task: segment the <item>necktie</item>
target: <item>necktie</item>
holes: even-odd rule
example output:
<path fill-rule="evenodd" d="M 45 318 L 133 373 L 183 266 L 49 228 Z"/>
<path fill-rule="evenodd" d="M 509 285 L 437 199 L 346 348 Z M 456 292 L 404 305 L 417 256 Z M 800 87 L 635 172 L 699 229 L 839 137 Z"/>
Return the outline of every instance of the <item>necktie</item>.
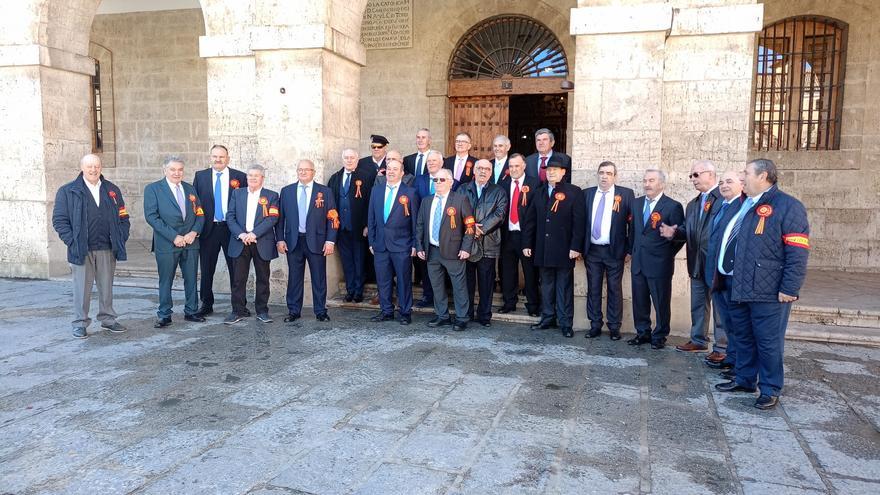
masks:
<path fill-rule="evenodd" d="M 552 185 L 548 185 L 548 198 L 552 198 L 553 196 L 553 192 L 554 188 Z"/>
<path fill-rule="evenodd" d="M 222 172 L 217 172 L 217 176 L 214 188 L 214 217 L 215 221 L 220 222 L 224 221 L 224 217 L 222 205 L 222 189 L 221 182 Z"/>
<path fill-rule="evenodd" d="M 462 170 L 462 163 L 463 159 L 459 157 L 456 159 L 455 174 L 455 179 L 460 181 L 461 180 Z"/>
<path fill-rule="evenodd" d="M 421 175 L 425 172 L 424 171 L 422 167 L 423 159 L 423 154 L 419 153 L 417 158 L 416 169 L 417 174 L 415 175 Z"/>
<path fill-rule="evenodd" d="M 643 225 L 647 225 L 650 216 L 651 210 L 651 206 L 652 201 L 646 196 L 644 201 L 643 218 Z"/>
<path fill-rule="evenodd" d="M 721 206 L 716 215 L 713 219 L 712 232 L 716 229 L 718 224 L 723 216 L 727 208 L 729 207 L 730 203 L 724 202 Z"/>
<path fill-rule="evenodd" d="M 539 177 L 540 181 L 545 182 L 546 182 L 546 164 L 547 158 L 546 156 L 542 156 L 539 168 Z"/>
<path fill-rule="evenodd" d="M 703 192 L 705 193 L 701 193 L 700 214 L 700 219 L 702 220 L 704 216 L 705 209 L 708 193 Z"/>
<path fill-rule="evenodd" d="M 603 215 L 605 203 L 606 196 L 608 191 L 603 191 L 605 192 L 601 192 L 602 195 L 596 208 L 593 220 L 592 227 L 592 239 L 598 240 L 601 236 Z"/>
<path fill-rule="evenodd" d="M 441 224 L 442 222 L 442 210 L 443 196 L 436 196 L 436 205 L 433 214 L 432 239 L 439 244 Z"/>
<path fill-rule="evenodd" d="M 722 263 L 722 268 L 728 273 L 732 273 L 736 249 L 738 233 L 739 233 L 744 217 L 753 204 L 752 198 L 747 198 L 740 211 L 731 230 L 725 249 L 724 255 Z"/>
<path fill-rule="evenodd" d="M 482 187 L 478 185 L 476 188 L 476 190 L 478 201 L 481 197 Z"/>
<path fill-rule="evenodd" d="M 308 187 L 304 185 L 300 185 L 300 195 L 298 204 L 299 232 L 302 233 L 306 233 L 306 222 L 308 207 L 307 188 Z"/>
<path fill-rule="evenodd" d="M 388 186 L 386 194 L 384 209 L 384 221 L 387 222 L 392 208 L 395 196 L 394 193 L 396 186 Z"/>
<path fill-rule="evenodd" d="M 520 201 L 520 197 L 521 191 L 519 185 L 519 180 L 517 179 L 513 181 L 515 185 L 512 197 L 510 208 L 509 218 L 511 223 L 515 224 L 519 224 L 518 208 Z"/>
<path fill-rule="evenodd" d="M 182 188 L 179 183 L 176 187 L 176 199 L 183 218 L 186 219 L 186 208 L 183 195 Z"/>
<path fill-rule="evenodd" d="M 348 195 L 350 187 L 350 177 L 351 173 L 347 172 L 344 175 L 343 191 L 345 196 L 349 196 Z"/>
<path fill-rule="evenodd" d="M 432 195 L 435 193 L 435 189 L 434 182 L 432 177 L 428 176 L 429 188 L 429 190 Z"/>

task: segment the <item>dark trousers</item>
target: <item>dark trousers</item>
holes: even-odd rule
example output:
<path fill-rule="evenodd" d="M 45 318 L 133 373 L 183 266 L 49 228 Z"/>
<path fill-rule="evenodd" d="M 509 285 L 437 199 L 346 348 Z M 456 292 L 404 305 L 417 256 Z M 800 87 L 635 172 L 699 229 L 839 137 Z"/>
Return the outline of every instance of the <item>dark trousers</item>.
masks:
<path fill-rule="evenodd" d="M 363 293 L 365 273 L 364 269 L 366 246 L 366 241 L 360 232 L 353 232 L 349 230 L 340 230 L 337 235 L 336 246 L 339 253 L 346 285 L 347 294 L 357 297 L 362 297 Z"/>
<path fill-rule="evenodd" d="M 420 281 L 423 292 L 422 300 L 431 303 L 434 297 L 433 290 L 428 271 L 427 261 L 419 258 L 413 258 L 414 271 L 416 272 Z"/>
<path fill-rule="evenodd" d="M 381 313 L 394 316 L 394 309 L 392 295 L 396 277 L 398 291 L 398 310 L 401 316 L 410 316 L 412 308 L 412 268 L 410 252 L 402 252 L 376 251 L 374 255 L 374 262 Z"/>
<path fill-rule="evenodd" d="M 241 255 L 235 261 L 234 275 L 231 300 L 233 312 L 240 315 L 248 315 L 246 296 L 247 282 L 251 263 L 253 264 L 256 277 L 256 287 L 254 305 L 257 314 L 267 314 L 270 291 L 269 279 L 270 273 L 270 262 L 262 259 L 259 255 L 256 244 L 244 245 Z"/>
<path fill-rule="evenodd" d="M 322 315 L 327 313 L 326 306 L 326 295 L 327 291 L 326 280 L 326 259 L 322 253 L 314 253 L 309 250 L 305 234 L 300 234 L 295 249 L 287 252 L 287 259 L 289 276 L 286 294 L 286 302 L 289 314 L 300 315 L 303 303 L 305 263 L 308 262 L 311 281 L 314 315 Z"/>
<path fill-rule="evenodd" d="M 736 361 L 737 347 L 737 337 L 730 323 L 730 315 L 729 311 L 731 294 L 729 284 L 730 278 L 724 275 L 718 274 L 721 280 L 719 287 L 712 291 L 713 306 L 719 326 L 723 324 L 727 341 L 724 362 L 735 365 Z"/>
<path fill-rule="evenodd" d="M 779 396 L 783 386 L 784 372 L 783 365 L 784 339 L 791 307 L 791 303 L 767 302 L 730 302 L 729 309 L 731 329 L 735 329 L 735 338 L 737 342 L 737 352 L 735 370 L 737 384 L 748 387 L 759 387 L 761 394 L 773 396 Z"/>
<path fill-rule="evenodd" d="M 194 249 L 183 249 L 168 253 L 155 253 L 159 278 L 159 305 L 157 313 L 159 318 L 171 318 L 173 304 L 171 290 L 176 271 L 179 265 L 184 282 L 185 296 L 185 305 L 184 309 L 185 315 L 194 315 L 198 309 L 197 272 L 198 266 L 198 252 Z"/>
<path fill-rule="evenodd" d="M 210 307 L 214 304 L 213 282 L 220 251 L 223 251 L 229 273 L 230 287 L 232 286 L 234 274 L 234 259 L 228 256 L 230 232 L 225 222 L 215 223 L 209 235 L 199 237 L 199 265 L 201 273 L 200 288 L 201 300 L 204 305 Z"/>
<path fill-rule="evenodd" d="M 623 307 L 622 282 L 625 261 L 621 259 L 616 259 L 612 256 L 610 245 L 590 245 L 590 249 L 584 261 L 587 274 L 588 289 L 587 294 L 587 315 L 591 325 L 591 330 L 601 331 L 603 326 L 602 293 L 603 279 L 606 283 L 607 299 L 607 311 L 605 315 L 608 329 L 613 332 L 619 332 L 622 324 Z"/>
<path fill-rule="evenodd" d="M 526 298 L 526 308 L 529 313 L 537 313 L 541 307 L 538 277 L 538 271 L 534 266 L 532 258 L 523 256 L 521 245 L 521 232 L 513 231 L 507 233 L 501 245 L 500 268 L 500 277 L 503 302 L 503 308 L 515 309 L 518 301 L 519 281 L 519 267 L 522 267 L 524 282 L 524 287 L 523 291 Z"/>
<path fill-rule="evenodd" d="M 469 303 L 468 318 L 480 322 L 487 322 L 491 321 L 492 313 L 492 301 L 495 283 L 496 267 L 496 258 L 484 257 L 475 262 L 466 262 L 466 275 L 468 290 Z M 479 305 L 475 308 L 474 301 L 477 288 L 479 291 Z"/>
<path fill-rule="evenodd" d="M 573 267 L 540 267 L 542 303 L 542 322 L 550 322 L 555 318 L 559 326 L 563 328 L 571 328 L 573 324 Z"/>
<path fill-rule="evenodd" d="M 634 324 L 637 334 L 641 337 L 650 337 L 653 342 L 665 342 L 666 338 L 670 334 L 671 304 L 671 294 L 672 282 L 671 278 L 653 278 L 645 277 L 642 273 L 632 274 L 632 299 Z M 652 302 L 656 316 L 656 323 L 652 333 L 651 327 L 651 310 Z"/>
<path fill-rule="evenodd" d="M 466 315 L 468 310 L 467 287 L 465 272 L 465 261 L 457 259 L 446 259 L 441 256 L 439 247 L 429 246 L 427 256 L 428 273 L 434 290 L 434 305 L 436 316 L 445 319 L 450 317 L 446 289 L 446 275 L 448 274 L 451 283 L 457 322 L 467 323 Z"/>

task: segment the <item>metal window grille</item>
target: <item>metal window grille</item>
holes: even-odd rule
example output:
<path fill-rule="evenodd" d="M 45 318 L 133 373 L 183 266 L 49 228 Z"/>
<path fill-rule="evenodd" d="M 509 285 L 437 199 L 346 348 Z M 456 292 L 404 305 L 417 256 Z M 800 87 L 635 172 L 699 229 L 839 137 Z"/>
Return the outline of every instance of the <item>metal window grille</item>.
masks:
<path fill-rule="evenodd" d="M 91 78 L 92 97 L 93 129 L 93 152 L 103 152 L 103 136 L 102 113 L 101 82 L 100 84 L 100 63 L 95 59 L 95 73 Z"/>
<path fill-rule="evenodd" d="M 834 19 L 812 16 L 798 16 L 781 20 L 763 29 L 757 44 L 755 88 L 752 147 L 756 150 L 770 151 L 825 150 L 839 149 L 847 36 L 847 25 Z"/>

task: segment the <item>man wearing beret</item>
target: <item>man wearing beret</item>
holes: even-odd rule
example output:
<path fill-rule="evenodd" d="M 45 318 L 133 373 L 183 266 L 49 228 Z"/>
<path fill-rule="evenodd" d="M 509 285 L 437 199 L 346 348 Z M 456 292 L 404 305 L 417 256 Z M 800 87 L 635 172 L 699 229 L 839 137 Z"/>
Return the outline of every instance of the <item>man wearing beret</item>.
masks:
<path fill-rule="evenodd" d="M 371 135 L 371 155 L 363 157 L 358 161 L 358 169 L 365 171 L 370 171 L 378 175 L 384 175 L 385 171 L 387 146 L 389 142 L 384 136 L 378 135 Z"/>

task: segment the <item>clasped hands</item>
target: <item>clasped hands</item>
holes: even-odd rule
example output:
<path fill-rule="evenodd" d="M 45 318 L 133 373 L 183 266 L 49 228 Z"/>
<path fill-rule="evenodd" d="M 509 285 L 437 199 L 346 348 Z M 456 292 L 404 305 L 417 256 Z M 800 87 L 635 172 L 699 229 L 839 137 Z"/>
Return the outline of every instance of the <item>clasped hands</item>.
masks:
<path fill-rule="evenodd" d="M 197 232 L 192 231 L 184 235 L 177 235 L 173 241 L 174 246 L 180 248 L 193 244 L 197 236 Z"/>

